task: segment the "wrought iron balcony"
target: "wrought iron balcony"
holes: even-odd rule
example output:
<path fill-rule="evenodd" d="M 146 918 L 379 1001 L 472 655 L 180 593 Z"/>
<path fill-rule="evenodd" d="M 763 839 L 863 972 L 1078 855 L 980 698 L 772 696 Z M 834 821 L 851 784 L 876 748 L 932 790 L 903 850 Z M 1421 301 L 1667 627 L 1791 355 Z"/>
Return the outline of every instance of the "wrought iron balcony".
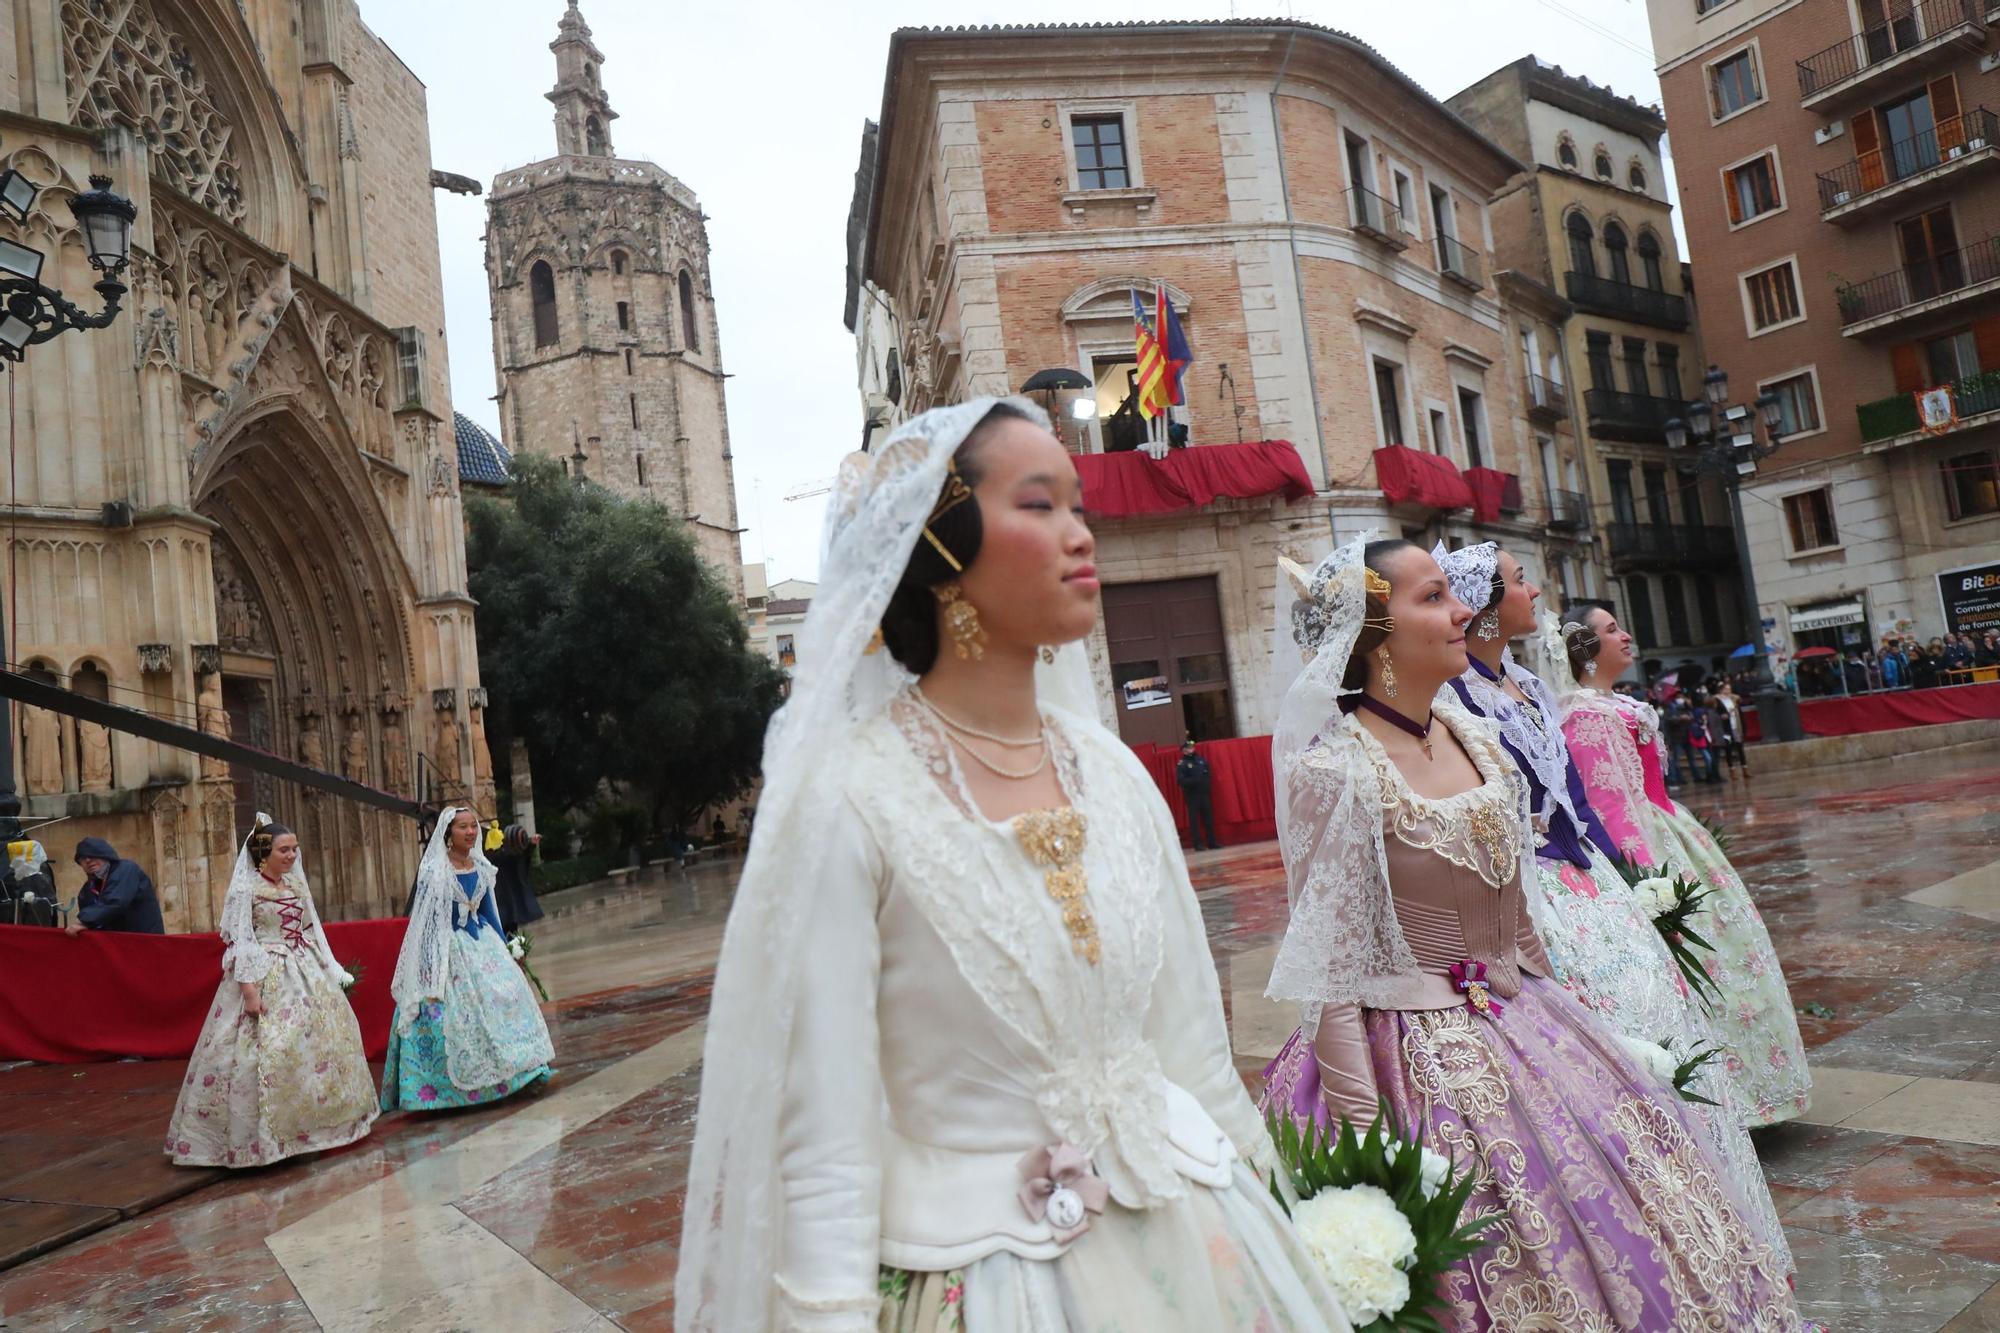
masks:
<path fill-rule="evenodd" d="M 1397 250 L 1406 249 L 1409 239 L 1401 210 L 1390 200 L 1372 191 L 1356 186 L 1347 191 L 1351 222 L 1353 229 Z"/>
<path fill-rule="evenodd" d="M 1982 106 L 1939 122 L 1930 130 L 1861 155 L 1817 177 L 1822 217 L 1828 221 L 1842 221 L 1864 216 L 1947 178 L 2000 161 L 2000 117 Z"/>
<path fill-rule="evenodd" d="M 2000 234 L 1995 234 L 1963 247 L 1884 273 L 1858 284 L 1838 284 L 1834 293 L 1845 335 L 1854 336 L 1896 326 L 1911 317 L 1961 305 L 2000 289 Z"/>
<path fill-rule="evenodd" d="M 1484 287 L 1483 263 L 1480 255 L 1453 238 L 1440 234 L 1436 239 L 1439 270 L 1443 276 L 1475 291 Z"/>
<path fill-rule="evenodd" d="M 1526 375 L 1525 397 L 1528 413 L 1546 419 L 1559 419 L 1567 414 L 1569 403 L 1565 386 L 1544 376 L 1530 372 Z"/>
<path fill-rule="evenodd" d="M 1886 20 L 1797 62 L 1801 106 L 1810 108 L 1858 98 L 1892 78 L 1905 78 L 1916 68 L 1950 58 L 1954 47 L 1960 44 L 1976 47 L 1983 44 L 1986 26 L 1984 0 L 1918 0 L 1895 9 Z"/>
<path fill-rule="evenodd" d="M 1573 531 L 1587 531 L 1590 526 L 1590 512 L 1585 498 L 1581 493 L 1564 490 L 1552 490 L 1550 494 L 1550 513 L 1547 526 L 1552 530 Z"/>
<path fill-rule="evenodd" d="M 1667 421 L 1685 413 L 1685 404 L 1679 399 L 1593 388 L 1585 391 L 1586 414 L 1595 433 L 1615 438 L 1665 442 L 1664 426 Z"/>
<path fill-rule="evenodd" d="M 1566 296 L 1579 308 L 1589 312 L 1653 325 L 1679 331 L 1687 328 L 1689 321 L 1686 301 L 1680 296 L 1588 273 L 1569 271 L 1565 276 Z"/>
<path fill-rule="evenodd" d="M 1684 567 L 1713 567 L 1732 563 L 1735 558 L 1735 533 L 1728 526 L 1615 522 L 1608 526 L 1608 549 L 1614 561 L 1641 564 L 1661 563 Z"/>

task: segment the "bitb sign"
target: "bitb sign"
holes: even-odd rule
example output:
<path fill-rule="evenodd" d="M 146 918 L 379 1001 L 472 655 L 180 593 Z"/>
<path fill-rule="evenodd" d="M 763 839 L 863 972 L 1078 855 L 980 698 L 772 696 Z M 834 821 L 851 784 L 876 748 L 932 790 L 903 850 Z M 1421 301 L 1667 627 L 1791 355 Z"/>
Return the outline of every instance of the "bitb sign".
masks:
<path fill-rule="evenodd" d="M 2000 564 L 1988 564 L 1945 572 L 1937 575 L 1944 622 L 1948 633 L 1982 634 L 1989 630 L 2000 630 Z"/>

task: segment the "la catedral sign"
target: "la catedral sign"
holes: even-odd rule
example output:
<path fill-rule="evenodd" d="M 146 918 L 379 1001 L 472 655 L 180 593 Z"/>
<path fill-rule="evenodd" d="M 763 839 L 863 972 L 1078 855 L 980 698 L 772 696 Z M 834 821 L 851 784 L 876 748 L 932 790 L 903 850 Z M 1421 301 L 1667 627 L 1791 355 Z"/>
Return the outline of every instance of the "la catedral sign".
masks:
<path fill-rule="evenodd" d="M 1948 633 L 1982 634 L 1989 630 L 2000 630 L 2000 562 L 1942 572 L 1937 577 L 1945 627 Z"/>

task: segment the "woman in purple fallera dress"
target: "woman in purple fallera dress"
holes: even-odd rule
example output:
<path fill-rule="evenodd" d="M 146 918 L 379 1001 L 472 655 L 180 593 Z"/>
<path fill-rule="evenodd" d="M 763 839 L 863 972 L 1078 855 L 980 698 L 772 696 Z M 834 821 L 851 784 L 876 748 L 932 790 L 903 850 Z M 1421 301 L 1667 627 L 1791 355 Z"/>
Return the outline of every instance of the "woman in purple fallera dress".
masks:
<path fill-rule="evenodd" d="M 1475 1174 L 1467 1214 L 1497 1214 L 1486 1248 L 1448 1272 L 1440 1288 L 1451 1330 L 1799 1330 L 1800 1321 L 1779 1262 L 1686 1106 L 1551 976 L 1522 883 L 1532 864 L 1525 788 L 1491 728 L 1441 687 L 1467 669 L 1464 633 L 1473 613 L 1453 596 L 1438 562 L 1414 543 L 1353 541 L 1308 573 L 1288 566 L 1278 601 L 1282 698 L 1274 755 L 1292 914 L 1267 993 L 1301 1005 L 1305 1023 L 1268 1072 L 1267 1100 L 1302 1118 L 1366 1125 L 1384 1104 L 1406 1133 Z"/>

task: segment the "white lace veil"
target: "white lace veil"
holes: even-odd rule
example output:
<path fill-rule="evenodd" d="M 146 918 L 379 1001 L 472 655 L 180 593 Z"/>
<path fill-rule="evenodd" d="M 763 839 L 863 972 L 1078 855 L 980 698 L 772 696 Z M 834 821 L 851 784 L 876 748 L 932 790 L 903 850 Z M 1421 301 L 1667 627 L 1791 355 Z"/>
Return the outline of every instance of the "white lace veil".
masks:
<path fill-rule="evenodd" d="M 398 1030 L 407 1036 L 422 999 L 443 999 L 449 979 L 449 942 L 454 925 L 453 908 L 458 898 L 456 875 L 446 851 L 446 839 L 452 822 L 466 807 L 448 807 L 440 814 L 417 872 L 417 884 L 408 924 L 391 983 L 391 993 L 396 1005 Z M 482 847 L 483 839 L 476 839 L 471 853 L 479 878 L 479 894 L 490 893 L 497 873 Z"/>
<path fill-rule="evenodd" d="M 274 823 L 268 813 L 256 813 L 251 834 L 244 839 L 234 865 L 218 929 L 225 947 L 222 963 L 223 975 L 239 982 L 259 982 L 268 974 L 273 961 L 255 934 L 254 905 L 259 886 L 267 882 L 251 861 L 248 844 L 256 832 Z M 312 900 L 301 857 L 282 882 L 302 900 L 304 926 L 311 938 L 313 949 L 327 969 L 337 978 L 346 978 L 346 972 L 333 955 Z"/>
<path fill-rule="evenodd" d="M 800 636 L 793 693 L 770 722 L 763 755 L 764 784 L 753 837 L 725 932 L 708 1019 L 701 1092 L 676 1281 L 676 1329 L 731 1333 L 769 1328 L 783 1207 L 778 1169 L 780 1128 L 806 896 L 814 890 L 817 856 L 841 804 L 824 791 L 825 767 L 851 729 L 882 711 L 910 676 L 887 651 L 869 645 L 943 487 L 948 462 L 1000 399 L 981 398 L 931 410 L 901 425 L 874 454 L 854 454 L 844 460 L 827 510 L 818 588 Z M 1084 648 L 1071 643 L 1036 671 L 1040 702 L 1087 719 L 1097 716 Z M 1024 399 L 1003 400 L 1040 425 L 1046 415 Z"/>

